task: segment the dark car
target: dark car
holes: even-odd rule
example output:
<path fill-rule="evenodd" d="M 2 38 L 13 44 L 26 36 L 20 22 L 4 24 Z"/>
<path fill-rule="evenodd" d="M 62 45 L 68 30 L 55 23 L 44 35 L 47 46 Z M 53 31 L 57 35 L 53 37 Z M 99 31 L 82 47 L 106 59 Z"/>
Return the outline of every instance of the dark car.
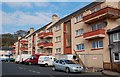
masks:
<path fill-rule="evenodd" d="M 6 62 L 14 62 L 16 60 L 13 58 L 8 58 L 7 57 Z"/>

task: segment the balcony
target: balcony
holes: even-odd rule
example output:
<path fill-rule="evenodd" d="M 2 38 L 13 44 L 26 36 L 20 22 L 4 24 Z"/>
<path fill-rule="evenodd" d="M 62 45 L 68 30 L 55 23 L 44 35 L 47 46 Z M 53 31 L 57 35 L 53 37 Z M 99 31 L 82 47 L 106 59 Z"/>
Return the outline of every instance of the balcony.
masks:
<path fill-rule="evenodd" d="M 39 47 L 44 47 L 44 42 L 41 42 L 36 45 Z"/>
<path fill-rule="evenodd" d="M 21 40 L 21 42 L 20 40 L 21 44 L 28 44 L 28 41 L 26 40 Z"/>
<path fill-rule="evenodd" d="M 105 30 L 104 29 L 100 29 L 98 30 L 93 31 L 85 33 L 84 33 L 83 37 L 87 40 L 97 38 L 104 38 L 105 36 Z"/>
<path fill-rule="evenodd" d="M 23 51 L 27 51 L 29 49 L 26 47 L 21 47 L 20 50 Z"/>
<path fill-rule="evenodd" d="M 53 43 L 44 43 L 44 48 L 53 48 Z"/>
<path fill-rule="evenodd" d="M 53 32 L 48 32 L 44 34 L 44 38 L 48 38 L 53 37 Z"/>
<path fill-rule="evenodd" d="M 43 33 L 39 33 L 38 36 L 40 38 L 44 37 L 45 32 L 41 32 Z"/>
<path fill-rule="evenodd" d="M 115 8 L 110 7 L 106 7 L 104 8 L 103 8 L 97 11 L 87 15 L 83 17 L 83 21 L 88 24 L 98 21 L 104 19 L 109 18 L 116 19 L 120 17 L 120 10 Z"/>

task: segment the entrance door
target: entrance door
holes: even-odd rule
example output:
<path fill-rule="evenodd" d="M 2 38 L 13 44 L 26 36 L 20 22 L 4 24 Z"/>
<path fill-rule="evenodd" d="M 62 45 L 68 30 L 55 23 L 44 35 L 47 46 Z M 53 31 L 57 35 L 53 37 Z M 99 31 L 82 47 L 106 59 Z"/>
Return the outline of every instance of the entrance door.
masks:
<path fill-rule="evenodd" d="M 64 54 L 72 54 L 71 45 L 71 20 L 70 20 L 64 23 Z"/>

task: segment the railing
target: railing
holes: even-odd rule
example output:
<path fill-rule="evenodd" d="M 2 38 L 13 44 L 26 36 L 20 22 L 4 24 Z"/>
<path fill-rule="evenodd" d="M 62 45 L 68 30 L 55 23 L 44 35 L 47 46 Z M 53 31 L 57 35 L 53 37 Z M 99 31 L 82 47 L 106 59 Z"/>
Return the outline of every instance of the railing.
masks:
<path fill-rule="evenodd" d="M 21 47 L 20 50 L 28 50 L 28 48 L 26 47 Z"/>
<path fill-rule="evenodd" d="M 116 18 L 120 17 L 120 9 L 118 9 L 107 6 L 108 7 L 101 8 L 101 9 L 97 11 L 87 15 L 83 17 L 83 21 L 85 21 L 93 18 L 100 15 L 105 14 L 104 16 L 109 17 L 116 16 L 115 18 Z M 107 16 L 107 15 L 108 15 L 109 16 Z"/>
<path fill-rule="evenodd" d="M 94 31 L 88 32 L 87 32 L 83 34 L 84 38 L 90 37 L 93 38 L 90 36 L 93 36 L 101 34 L 105 35 L 105 30 L 103 29 L 99 29 Z"/>
<path fill-rule="evenodd" d="M 45 32 L 42 32 L 38 34 L 38 36 L 39 38 L 44 37 Z"/>
<path fill-rule="evenodd" d="M 54 36 L 53 35 L 53 32 L 48 32 L 44 34 L 44 36 L 45 38 L 50 37 Z"/>

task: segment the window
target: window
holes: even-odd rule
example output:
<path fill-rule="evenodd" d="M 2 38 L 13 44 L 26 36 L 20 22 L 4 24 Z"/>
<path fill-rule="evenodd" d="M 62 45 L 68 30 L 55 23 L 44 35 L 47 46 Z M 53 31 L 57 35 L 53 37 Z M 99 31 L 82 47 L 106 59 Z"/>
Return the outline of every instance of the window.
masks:
<path fill-rule="evenodd" d="M 91 13 L 95 12 L 99 10 L 100 10 L 100 6 L 98 6 L 96 7 L 92 9 L 91 8 Z"/>
<path fill-rule="evenodd" d="M 56 53 L 61 53 L 61 48 L 56 48 Z"/>
<path fill-rule="evenodd" d="M 62 60 L 60 60 L 59 63 L 62 64 L 65 62 Z"/>
<path fill-rule="evenodd" d="M 115 53 L 113 54 L 114 62 L 119 62 L 120 60 L 120 53 Z"/>
<path fill-rule="evenodd" d="M 92 48 L 103 48 L 103 41 L 94 41 L 96 42 L 92 42 Z"/>
<path fill-rule="evenodd" d="M 59 37 L 56 37 L 56 42 L 61 41 L 61 36 L 57 36 Z"/>
<path fill-rule="evenodd" d="M 76 46 L 76 50 L 84 50 L 84 44 L 79 44 L 77 45 Z"/>
<path fill-rule="evenodd" d="M 114 33 L 113 36 L 113 42 L 117 42 L 120 41 L 120 33 Z"/>
<path fill-rule="evenodd" d="M 61 26 L 59 25 L 57 26 L 56 27 L 56 31 L 60 30 L 61 28 Z"/>
<path fill-rule="evenodd" d="M 51 32 L 52 32 L 52 28 L 49 28 L 48 31 Z"/>
<path fill-rule="evenodd" d="M 102 25 L 104 25 L 102 23 L 99 23 L 91 25 L 91 26 L 92 31 L 99 30 L 97 29 L 102 29 Z"/>
<path fill-rule="evenodd" d="M 82 20 L 83 16 L 83 14 L 80 15 L 76 17 L 76 22 L 78 22 Z"/>
<path fill-rule="evenodd" d="M 78 36 L 83 35 L 84 31 L 83 29 L 78 29 L 80 30 L 76 30 L 76 36 Z"/>

